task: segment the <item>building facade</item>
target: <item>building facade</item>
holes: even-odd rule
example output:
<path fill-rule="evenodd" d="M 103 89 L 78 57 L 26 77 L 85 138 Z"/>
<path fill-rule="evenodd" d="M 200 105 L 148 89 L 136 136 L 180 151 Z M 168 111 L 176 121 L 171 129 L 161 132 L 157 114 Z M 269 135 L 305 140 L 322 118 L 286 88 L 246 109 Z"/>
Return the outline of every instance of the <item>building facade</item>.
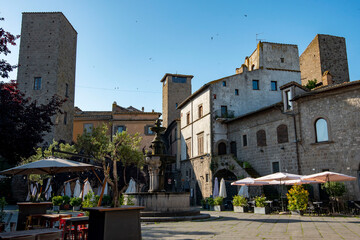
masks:
<path fill-rule="evenodd" d="M 118 106 L 115 101 L 112 106 L 112 111 L 82 111 L 77 108 L 75 112 L 74 122 L 73 141 L 76 142 L 77 137 L 86 131 L 90 132 L 93 127 L 96 127 L 102 124 L 106 124 L 108 127 L 108 134 L 111 136 L 115 135 L 118 132 L 126 131 L 131 134 L 139 133 L 142 138 L 140 146 L 141 150 L 142 149 L 148 150 L 150 146 L 155 134 L 151 131 L 150 127 L 154 125 L 155 122 L 162 114 L 154 111 L 148 112 L 142 111 L 130 106 L 131 107 L 125 108 Z"/>
<path fill-rule="evenodd" d="M 72 139 L 74 108 L 75 84 L 76 52 L 77 40 L 77 32 L 66 18 L 61 12 L 41 13 L 23 13 L 22 22 L 18 71 L 17 80 L 20 90 L 28 97 L 37 101 L 38 104 L 44 104 L 49 102 L 51 98 L 55 95 L 68 100 L 61 106 L 62 114 L 58 114 L 52 118 L 54 125 L 51 131 L 44 136 L 44 144 L 49 144 L 55 139 L 56 141 L 63 140 L 70 143 Z"/>

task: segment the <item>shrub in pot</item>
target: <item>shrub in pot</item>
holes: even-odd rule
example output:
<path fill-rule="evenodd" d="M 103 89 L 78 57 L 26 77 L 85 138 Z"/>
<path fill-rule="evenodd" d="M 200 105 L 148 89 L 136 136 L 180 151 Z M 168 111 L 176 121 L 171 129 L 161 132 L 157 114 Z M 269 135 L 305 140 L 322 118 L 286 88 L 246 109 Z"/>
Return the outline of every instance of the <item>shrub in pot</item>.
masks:
<path fill-rule="evenodd" d="M 72 199 L 71 197 L 70 204 L 72 207 L 73 205 L 73 211 L 78 211 L 80 210 L 81 202 L 82 204 L 82 199 L 79 197 L 73 197 Z"/>
<path fill-rule="evenodd" d="M 287 195 L 288 203 L 288 208 L 291 212 L 293 214 L 297 214 L 295 215 L 301 214 L 301 216 L 306 209 L 307 209 L 308 199 L 308 195 L 309 195 L 308 191 L 304 189 L 302 185 L 294 185 L 288 192 L 286 195 Z"/>
<path fill-rule="evenodd" d="M 270 208 L 266 205 L 268 204 L 264 201 L 266 201 L 266 197 L 264 196 L 259 196 L 255 198 L 255 202 L 254 213 L 263 214 L 269 214 L 270 212 Z"/>
<path fill-rule="evenodd" d="M 217 197 L 214 199 L 214 210 L 217 211 L 222 211 L 223 209 L 223 204 L 222 206 L 223 202 L 223 197 L 219 197 L 221 196 Z"/>
<path fill-rule="evenodd" d="M 248 212 L 248 203 L 246 198 L 242 196 L 237 195 L 233 197 L 233 200 L 234 212 Z"/>
<path fill-rule="evenodd" d="M 207 203 L 209 206 L 209 210 L 212 211 L 214 210 L 214 203 L 215 205 L 214 200 L 212 197 L 208 197 L 210 198 L 207 198 Z"/>
<path fill-rule="evenodd" d="M 70 201 L 70 197 L 65 195 L 64 197 L 63 195 L 63 201 L 62 206 L 64 210 L 68 210 L 70 207 L 70 203 L 69 205 Z"/>
<path fill-rule="evenodd" d="M 55 211 L 59 212 L 60 208 L 60 206 L 63 202 L 63 197 L 61 196 L 54 196 L 52 199 L 53 207 L 53 211 Z"/>

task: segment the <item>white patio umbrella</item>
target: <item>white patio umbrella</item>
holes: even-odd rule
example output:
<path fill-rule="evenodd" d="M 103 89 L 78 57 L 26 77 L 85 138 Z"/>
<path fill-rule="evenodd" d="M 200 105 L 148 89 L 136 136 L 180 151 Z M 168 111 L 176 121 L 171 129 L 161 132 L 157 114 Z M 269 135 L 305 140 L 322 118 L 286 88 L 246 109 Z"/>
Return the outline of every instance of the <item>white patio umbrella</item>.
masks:
<path fill-rule="evenodd" d="M 213 196 L 214 198 L 218 196 L 219 196 L 219 186 L 217 177 L 215 177 L 214 183 Z"/>
<path fill-rule="evenodd" d="M 70 184 L 68 181 L 65 186 L 65 195 L 71 197 L 72 195 Z"/>
<path fill-rule="evenodd" d="M 136 183 L 131 177 L 128 188 L 126 189 L 125 193 L 136 193 Z"/>
<path fill-rule="evenodd" d="M 26 198 L 26 201 L 30 201 L 31 196 L 32 196 L 33 189 L 33 185 L 31 182 L 30 187 L 30 191 L 29 189 L 28 194 Z"/>
<path fill-rule="evenodd" d="M 79 180 L 77 180 L 76 183 L 74 190 L 74 195 L 72 196 L 77 197 L 82 197 L 80 196 L 81 188 Z"/>
<path fill-rule="evenodd" d="M 226 189 L 225 180 L 222 178 L 220 182 L 220 187 L 219 196 L 225 198 L 227 197 Z"/>
<path fill-rule="evenodd" d="M 231 185 L 238 185 L 242 186 L 246 185 L 253 186 L 251 185 L 258 186 L 266 185 L 270 184 L 266 181 L 253 181 L 256 179 L 249 177 L 239 180 L 236 181 L 231 183 Z"/>
<path fill-rule="evenodd" d="M 248 189 L 250 188 L 246 185 L 244 185 L 240 187 L 238 194 L 240 196 L 244 196 L 242 197 L 248 198 L 250 197 Z"/>
<path fill-rule="evenodd" d="M 106 182 L 105 184 L 104 191 L 103 195 L 107 195 L 108 193 L 108 183 Z M 102 185 L 100 185 L 97 192 L 97 195 L 100 196 L 102 191 Z M 106 180 L 105 178 L 104 181 Z"/>
<path fill-rule="evenodd" d="M 352 181 L 356 180 L 356 177 L 354 177 L 347 175 L 339 173 L 326 171 L 324 172 L 318 173 L 310 175 L 304 176 L 301 178 L 304 180 L 309 180 L 323 182 L 337 182 L 348 181 Z"/>
<path fill-rule="evenodd" d="M 84 199 L 84 198 L 90 191 L 94 192 L 93 191 L 90 185 L 89 181 L 85 181 L 84 187 L 83 191 L 81 195 L 82 195 L 81 198 Z"/>

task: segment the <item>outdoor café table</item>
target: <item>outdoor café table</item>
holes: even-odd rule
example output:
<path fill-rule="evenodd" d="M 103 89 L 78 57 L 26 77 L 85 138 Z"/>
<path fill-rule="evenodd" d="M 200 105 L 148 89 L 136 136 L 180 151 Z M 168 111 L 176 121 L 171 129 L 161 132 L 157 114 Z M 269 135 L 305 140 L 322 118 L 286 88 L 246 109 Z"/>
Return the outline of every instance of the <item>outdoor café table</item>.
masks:
<path fill-rule="evenodd" d="M 52 228 L 55 221 L 56 222 L 58 221 L 62 218 L 69 218 L 73 216 L 70 214 L 43 214 L 42 217 L 43 221 L 44 219 L 44 224 L 49 223 L 49 227 Z"/>
<path fill-rule="evenodd" d="M 57 233 L 58 233 L 58 237 L 61 238 L 61 232 L 63 232 L 59 229 L 52 229 L 46 228 L 48 229 L 42 229 L 26 230 L 10 232 L 0 233 L 0 240 L 5 240 L 16 239 L 19 237 L 24 237 L 29 236 L 33 237 L 34 240 L 36 239 L 36 236 L 44 235 L 52 233 L 56 234 Z"/>
<path fill-rule="evenodd" d="M 69 229 L 72 229 L 72 226 L 74 226 L 74 240 L 77 240 L 78 238 L 78 226 L 83 225 L 85 225 L 89 223 L 89 217 L 85 216 L 80 216 L 82 217 L 78 217 L 62 218 L 66 220 L 66 226 L 69 226 Z"/>
<path fill-rule="evenodd" d="M 25 228 L 27 216 L 37 214 L 46 214 L 46 210 L 52 206 L 53 204 L 50 202 L 19 202 L 17 204 L 19 208 L 18 220 L 17 221 L 17 229 L 15 230 L 25 230 Z"/>
<path fill-rule="evenodd" d="M 115 239 L 119 240 L 123 239 L 130 240 L 141 240 L 140 210 L 145 208 L 141 206 L 121 206 L 114 208 L 101 207 L 87 208 L 82 209 L 90 212 L 89 221 L 88 236 L 88 240 L 110 240 Z"/>

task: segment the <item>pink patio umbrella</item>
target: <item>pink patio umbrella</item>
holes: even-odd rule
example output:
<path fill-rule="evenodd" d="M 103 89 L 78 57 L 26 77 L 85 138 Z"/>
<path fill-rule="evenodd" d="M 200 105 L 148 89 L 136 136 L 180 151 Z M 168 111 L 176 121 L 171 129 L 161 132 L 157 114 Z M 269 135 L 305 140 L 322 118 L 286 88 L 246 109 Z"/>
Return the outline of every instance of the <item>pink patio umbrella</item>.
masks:
<path fill-rule="evenodd" d="M 348 181 L 352 181 L 356 180 L 356 177 L 354 177 L 347 175 L 339 173 L 326 171 L 324 172 L 318 173 L 302 177 L 303 180 L 309 180 L 323 182 L 337 182 Z"/>

